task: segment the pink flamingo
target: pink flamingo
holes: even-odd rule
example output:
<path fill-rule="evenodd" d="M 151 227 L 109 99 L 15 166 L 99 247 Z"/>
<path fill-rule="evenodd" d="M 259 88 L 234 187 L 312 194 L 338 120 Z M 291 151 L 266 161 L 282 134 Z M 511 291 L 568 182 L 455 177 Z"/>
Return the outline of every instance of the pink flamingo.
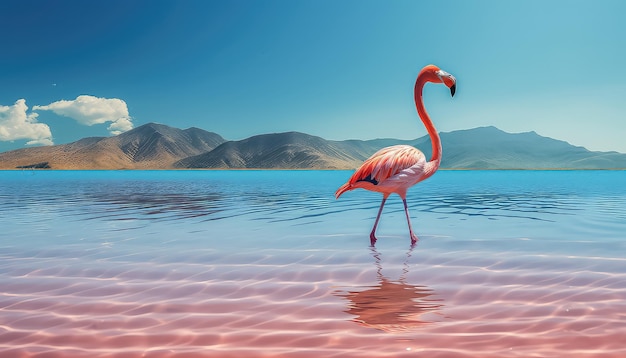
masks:
<path fill-rule="evenodd" d="M 423 104 L 422 91 L 424 86 L 427 82 L 442 83 L 450 88 L 451 93 L 454 97 L 456 86 L 456 79 L 450 74 L 433 65 L 427 65 L 420 72 L 417 77 L 414 89 L 414 97 L 418 114 L 426 128 L 432 143 L 432 156 L 430 161 L 426 161 L 425 156 L 420 150 L 408 145 L 397 145 L 384 148 L 375 153 L 360 166 L 346 183 L 341 186 L 335 193 L 336 198 L 340 197 L 344 192 L 359 188 L 382 193 L 383 198 L 370 236 L 372 247 L 376 241 L 375 232 L 385 203 L 390 194 L 395 193 L 399 195 L 403 201 L 412 245 L 418 240 L 412 229 L 406 198 L 407 190 L 417 183 L 433 175 L 439 167 L 442 155 L 442 147 L 440 138 Z"/>

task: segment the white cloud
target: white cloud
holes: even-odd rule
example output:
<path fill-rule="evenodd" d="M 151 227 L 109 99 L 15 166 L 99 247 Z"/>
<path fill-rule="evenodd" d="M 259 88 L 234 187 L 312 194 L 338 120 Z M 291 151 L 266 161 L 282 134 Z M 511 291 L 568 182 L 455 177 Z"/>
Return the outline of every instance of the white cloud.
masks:
<path fill-rule="evenodd" d="M 109 130 L 112 135 L 117 135 L 127 131 L 133 128 L 133 124 L 130 119 L 131 118 L 121 118 L 116 121 L 112 122 L 107 129 Z"/>
<path fill-rule="evenodd" d="M 114 98 L 102 98 L 86 95 L 82 95 L 73 100 L 62 100 L 43 106 L 34 106 L 32 110 L 48 110 L 60 115 L 71 118 L 82 124 L 90 126 L 96 124 L 101 124 L 111 122 L 108 129 L 112 135 L 116 135 L 133 128 L 132 120 L 129 114 L 126 102 L 120 99 Z"/>
<path fill-rule="evenodd" d="M 25 99 L 18 99 L 13 106 L 6 106 L 0 105 L 0 141 L 10 141 L 24 139 L 28 139 L 27 145 L 53 145 L 51 130 L 47 124 L 37 122 L 38 113 L 33 113 L 27 114 L 28 107 L 26 103 Z"/>

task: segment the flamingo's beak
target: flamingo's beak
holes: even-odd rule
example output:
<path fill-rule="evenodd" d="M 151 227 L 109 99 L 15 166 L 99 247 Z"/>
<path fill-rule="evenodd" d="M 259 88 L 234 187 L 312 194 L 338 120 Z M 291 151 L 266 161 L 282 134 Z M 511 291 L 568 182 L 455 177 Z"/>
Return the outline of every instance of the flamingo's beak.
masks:
<path fill-rule="evenodd" d="M 456 90 L 456 84 L 453 84 L 450 88 L 451 95 L 453 98 Z"/>

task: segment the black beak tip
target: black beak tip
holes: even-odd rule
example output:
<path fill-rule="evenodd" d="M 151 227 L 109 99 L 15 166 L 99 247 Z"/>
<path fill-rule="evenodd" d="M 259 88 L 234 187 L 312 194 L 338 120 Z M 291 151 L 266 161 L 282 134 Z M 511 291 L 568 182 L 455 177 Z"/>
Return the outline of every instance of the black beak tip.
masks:
<path fill-rule="evenodd" d="M 452 85 L 450 88 L 451 96 L 454 97 L 456 90 L 456 84 Z"/>

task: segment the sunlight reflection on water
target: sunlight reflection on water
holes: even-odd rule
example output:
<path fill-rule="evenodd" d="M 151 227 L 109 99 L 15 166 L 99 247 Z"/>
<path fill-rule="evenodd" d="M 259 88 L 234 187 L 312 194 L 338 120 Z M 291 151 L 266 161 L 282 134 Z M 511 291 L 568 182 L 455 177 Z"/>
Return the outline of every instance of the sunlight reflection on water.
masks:
<path fill-rule="evenodd" d="M 408 199 L 420 240 L 415 249 L 410 247 L 401 200 L 391 197 L 382 217 L 377 248 L 369 247 L 368 236 L 381 196 L 356 190 L 335 201 L 333 193 L 351 172 L 194 171 L 114 172 L 37 171 L 33 173 L 5 172 L 0 179 L 0 312 L 0 355 L 28 357 L 63 352 L 64 357 L 105 357 L 124 352 L 128 357 L 190 355 L 214 357 L 253 356 L 261 352 L 267 356 L 364 356 L 396 357 L 421 352 L 427 356 L 492 357 L 519 356 L 619 357 L 626 354 L 622 336 L 626 328 L 626 258 L 626 213 L 625 172 L 442 172 L 411 190 Z"/>

